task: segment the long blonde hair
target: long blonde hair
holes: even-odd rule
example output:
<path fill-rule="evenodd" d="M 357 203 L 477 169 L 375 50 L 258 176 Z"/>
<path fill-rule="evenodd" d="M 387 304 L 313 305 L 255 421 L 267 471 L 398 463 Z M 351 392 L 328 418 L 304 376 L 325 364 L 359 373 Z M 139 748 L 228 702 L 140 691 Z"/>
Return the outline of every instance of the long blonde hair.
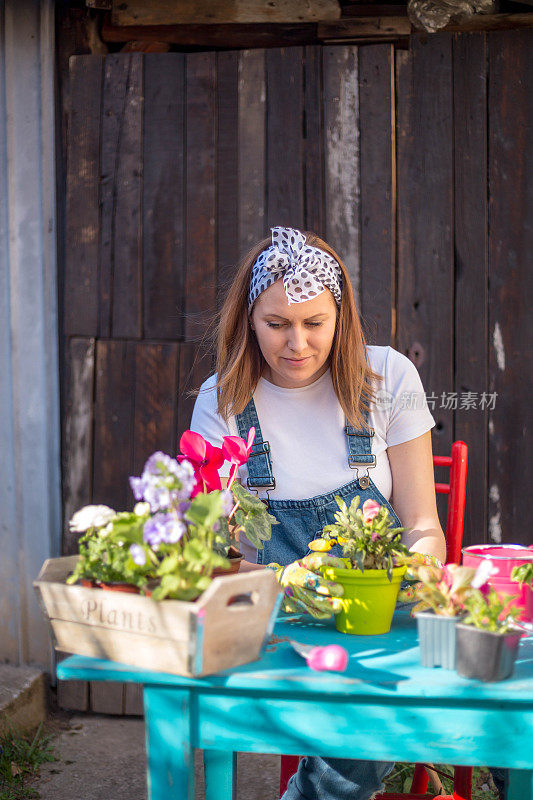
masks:
<path fill-rule="evenodd" d="M 261 252 L 272 244 L 269 236 L 256 244 L 242 259 L 219 314 L 219 319 L 216 330 L 217 354 L 216 360 L 218 413 L 227 420 L 232 415 L 241 413 L 253 395 L 266 363 L 249 323 L 248 306 L 248 296 L 252 266 Z M 381 380 L 382 376 L 372 370 L 366 361 L 365 354 L 366 344 L 354 298 L 350 278 L 345 265 L 332 248 L 312 232 L 303 232 L 309 245 L 322 249 L 336 259 L 342 271 L 343 285 L 341 305 L 337 312 L 337 325 L 329 357 L 332 382 L 337 397 L 349 424 L 357 428 L 366 427 L 362 410 L 368 410 L 375 395 L 372 380 Z"/>

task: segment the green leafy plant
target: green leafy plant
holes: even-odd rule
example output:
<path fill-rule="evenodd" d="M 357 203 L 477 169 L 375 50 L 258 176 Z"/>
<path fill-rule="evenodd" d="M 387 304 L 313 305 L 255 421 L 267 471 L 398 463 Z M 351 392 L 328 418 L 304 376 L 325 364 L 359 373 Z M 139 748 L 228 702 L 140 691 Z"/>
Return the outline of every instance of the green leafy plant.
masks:
<path fill-rule="evenodd" d="M 525 584 L 533 588 L 533 561 L 528 561 L 530 562 L 514 567 L 511 572 L 511 579 L 517 582 L 521 586 Z"/>
<path fill-rule="evenodd" d="M 133 512 L 122 512 L 114 514 L 104 526 L 92 525 L 80 538 L 78 543 L 80 558 L 72 575 L 66 580 L 70 585 L 81 579 L 89 580 L 97 584 L 126 583 L 142 588 L 146 586 L 157 560 L 150 548 L 145 546 L 143 540 L 143 527 L 150 514 L 149 506 L 144 503 L 138 503 Z M 149 557 L 144 559 L 144 563 L 139 563 L 139 556 L 135 561 L 136 547 L 139 552 L 143 552 Z"/>
<path fill-rule="evenodd" d="M 251 544 L 258 549 L 263 549 L 263 542 L 270 539 L 272 525 L 278 524 L 276 518 L 268 512 L 264 503 L 256 496 L 252 494 L 239 484 L 233 484 L 232 491 L 236 502 L 234 520 L 235 524 L 231 532 L 231 540 L 235 542 L 238 533 L 244 533 Z"/>
<path fill-rule="evenodd" d="M 387 508 L 372 500 L 366 500 L 359 509 L 360 497 L 356 496 L 352 500 L 349 507 L 339 495 L 335 499 L 340 510 L 335 513 L 335 523 L 324 526 L 322 537 L 310 543 L 309 548 L 316 551 L 327 551 L 336 543 L 342 544 L 343 555 L 349 567 L 361 570 L 370 569 L 386 570 L 388 578 L 392 581 L 392 569 L 404 562 L 410 555 L 407 547 L 401 543 L 401 535 L 405 528 L 394 527 Z"/>
<path fill-rule="evenodd" d="M 412 588 L 414 598 L 418 601 L 412 610 L 412 614 L 431 609 L 438 616 L 455 617 L 465 614 L 465 601 L 474 590 L 472 584 L 476 574 L 476 569 L 455 564 L 448 564 L 441 567 L 430 565 L 410 566 L 410 574 L 414 576 L 417 581 Z"/>
<path fill-rule="evenodd" d="M 25 736 L 16 731 L 11 725 L 7 724 L 5 732 L 0 737 L 0 800 L 25 800 L 39 797 L 39 793 L 33 788 L 27 785 L 28 781 L 36 776 L 41 765 L 47 762 L 52 762 L 56 760 L 50 737 L 44 733 L 41 724 L 33 736 Z"/>
<path fill-rule="evenodd" d="M 483 630 L 503 634 L 515 629 L 515 622 L 520 613 L 520 609 L 515 608 L 512 604 L 515 597 L 508 595 L 499 595 L 494 588 L 489 587 L 487 591 L 474 590 L 465 600 L 465 607 L 468 613 L 461 623 Z"/>

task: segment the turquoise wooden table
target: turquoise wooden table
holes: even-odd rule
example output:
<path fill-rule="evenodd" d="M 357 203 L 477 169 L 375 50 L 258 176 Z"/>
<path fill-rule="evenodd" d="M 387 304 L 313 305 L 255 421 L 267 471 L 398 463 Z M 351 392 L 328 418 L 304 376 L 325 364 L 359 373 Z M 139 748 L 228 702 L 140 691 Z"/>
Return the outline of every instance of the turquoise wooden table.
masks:
<path fill-rule="evenodd" d="M 314 755 L 504 767 L 511 768 L 508 800 L 533 800 L 533 637 L 522 638 L 514 679 L 492 684 L 462 679 L 455 672 L 420 667 L 416 628 L 406 609 L 397 609 L 391 631 L 383 636 L 362 637 L 337 634 L 333 622 L 313 622 L 308 616 L 277 621 L 274 636 L 260 660 L 233 670 L 200 679 L 189 679 L 75 655 L 58 664 L 59 679 L 132 681 L 144 684 L 144 695 L 150 800 L 192 800 L 194 793 L 193 747 L 205 749 L 206 779 L 206 800 L 231 800 L 234 787 L 234 754 L 238 751 Z M 346 673 L 321 673 L 310 670 L 288 643 L 287 638 L 315 645 L 338 643 L 351 653 Z"/>

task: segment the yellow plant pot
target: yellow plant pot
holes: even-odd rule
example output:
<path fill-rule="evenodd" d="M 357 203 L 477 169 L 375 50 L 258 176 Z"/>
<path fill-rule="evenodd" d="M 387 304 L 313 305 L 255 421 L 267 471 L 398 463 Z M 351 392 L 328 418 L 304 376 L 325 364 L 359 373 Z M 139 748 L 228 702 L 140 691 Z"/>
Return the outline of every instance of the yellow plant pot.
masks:
<path fill-rule="evenodd" d="M 335 617 L 337 630 L 344 633 L 363 635 L 371 635 L 387 633 L 390 629 L 401 581 L 406 571 L 406 566 L 393 568 L 392 582 L 388 580 L 386 570 L 365 569 L 364 573 L 357 569 L 346 569 L 324 566 L 321 571 L 325 577 L 342 585 L 345 593 L 341 599 L 342 609 Z"/>

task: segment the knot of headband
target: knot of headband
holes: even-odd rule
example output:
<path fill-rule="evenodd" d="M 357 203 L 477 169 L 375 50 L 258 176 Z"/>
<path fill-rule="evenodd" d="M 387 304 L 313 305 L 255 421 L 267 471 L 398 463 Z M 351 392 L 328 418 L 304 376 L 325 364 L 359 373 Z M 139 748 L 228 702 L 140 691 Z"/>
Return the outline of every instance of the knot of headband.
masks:
<path fill-rule="evenodd" d="M 273 244 L 261 253 L 252 267 L 248 304 L 249 311 L 258 296 L 275 281 L 282 277 L 285 292 L 288 299 L 288 304 L 303 302 L 321 294 L 326 288 L 330 289 L 336 302 L 340 307 L 342 292 L 342 274 L 338 263 L 331 255 L 320 249 L 306 244 L 305 236 L 297 229 L 278 227 L 271 228 Z"/>

